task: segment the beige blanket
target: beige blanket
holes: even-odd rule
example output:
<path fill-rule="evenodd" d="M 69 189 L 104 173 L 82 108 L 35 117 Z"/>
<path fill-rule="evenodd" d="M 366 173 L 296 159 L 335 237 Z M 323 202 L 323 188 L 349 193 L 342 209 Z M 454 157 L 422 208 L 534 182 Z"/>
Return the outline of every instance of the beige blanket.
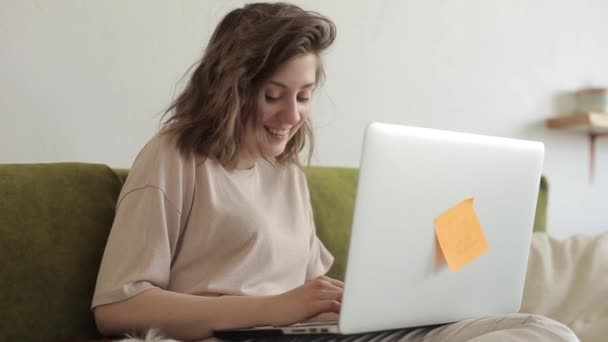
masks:
<path fill-rule="evenodd" d="M 601 235 L 589 236 L 579 235 L 563 240 L 556 239 L 541 233 L 534 234 L 530 256 L 521 312 L 541 314 L 561 322 L 570 327 L 579 337 L 584 342 L 608 341 L 608 232 Z"/>

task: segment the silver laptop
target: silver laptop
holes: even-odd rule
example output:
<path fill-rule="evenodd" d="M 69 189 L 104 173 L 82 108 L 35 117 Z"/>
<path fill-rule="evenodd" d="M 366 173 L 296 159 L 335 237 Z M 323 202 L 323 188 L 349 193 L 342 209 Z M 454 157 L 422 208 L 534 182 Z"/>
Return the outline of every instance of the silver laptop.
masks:
<path fill-rule="evenodd" d="M 544 155 L 544 144 L 537 142 L 371 122 L 365 132 L 345 278 L 345 285 L 339 321 L 334 324 L 298 324 L 287 328 L 261 327 L 215 332 L 219 337 L 234 338 L 288 334 L 351 334 L 441 324 L 494 314 L 518 312 L 520 308 Z M 436 241 L 434 219 L 450 208 L 471 197 L 490 249 L 457 272 L 451 272 L 444 262 Z"/>

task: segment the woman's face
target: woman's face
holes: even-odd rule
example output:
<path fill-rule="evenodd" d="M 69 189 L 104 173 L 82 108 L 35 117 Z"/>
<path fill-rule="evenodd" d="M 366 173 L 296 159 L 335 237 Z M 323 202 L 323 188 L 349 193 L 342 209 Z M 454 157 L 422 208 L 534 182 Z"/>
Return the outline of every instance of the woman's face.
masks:
<path fill-rule="evenodd" d="M 265 136 L 268 143 L 265 151 L 261 151 L 264 155 L 276 157 L 284 151 L 287 143 L 295 134 L 309 116 L 311 107 L 311 98 L 315 84 L 318 58 L 315 54 L 306 54 L 291 59 L 282 65 L 269 79 L 262 87 L 258 100 L 258 114 L 261 122 L 256 129 Z M 255 139 L 247 139 L 248 143 L 255 143 Z"/>

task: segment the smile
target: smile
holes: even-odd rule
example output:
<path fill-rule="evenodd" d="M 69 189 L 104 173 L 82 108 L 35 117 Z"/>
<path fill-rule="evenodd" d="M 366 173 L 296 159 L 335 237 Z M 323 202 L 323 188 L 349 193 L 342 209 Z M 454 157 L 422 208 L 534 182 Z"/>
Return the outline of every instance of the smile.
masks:
<path fill-rule="evenodd" d="M 284 137 L 288 135 L 289 131 L 289 129 L 276 129 L 265 126 L 265 129 L 270 133 L 273 135 L 280 137 Z"/>

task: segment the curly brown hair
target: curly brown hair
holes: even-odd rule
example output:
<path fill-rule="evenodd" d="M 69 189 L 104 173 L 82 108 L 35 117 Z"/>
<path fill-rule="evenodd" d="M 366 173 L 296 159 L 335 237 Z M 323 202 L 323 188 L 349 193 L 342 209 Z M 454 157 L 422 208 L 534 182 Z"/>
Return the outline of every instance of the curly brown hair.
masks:
<path fill-rule="evenodd" d="M 306 11 L 294 5 L 283 3 L 253 3 L 229 12 L 217 26 L 185 89 L 163 114 L 165 132 L 175 135 L 178 149 L 183 153 L 191 153 L 216 159 L 229 168 L 236 168 L 239 154 L 245 143 L 245 127 L 251 119 L 254 125 L 258 125 L 257 98 L 264 83 L 284 63 L 294 57 L 311 53 L 318 56 L 333 43 L 337 29 L 332 21 L 316 12 Z M 313 133 L 309 118 L 288 142 L 284 151 L 270 161 L 280 164 L 294 163 L 300 165 L 298 155 L 307 145 L 309 158 L 313 150 Z M 325 76 L 320 61 L 316 73 L 316 86 Z M 263 152 L 264 141 L 257 135 L 258 150 Z"/>

